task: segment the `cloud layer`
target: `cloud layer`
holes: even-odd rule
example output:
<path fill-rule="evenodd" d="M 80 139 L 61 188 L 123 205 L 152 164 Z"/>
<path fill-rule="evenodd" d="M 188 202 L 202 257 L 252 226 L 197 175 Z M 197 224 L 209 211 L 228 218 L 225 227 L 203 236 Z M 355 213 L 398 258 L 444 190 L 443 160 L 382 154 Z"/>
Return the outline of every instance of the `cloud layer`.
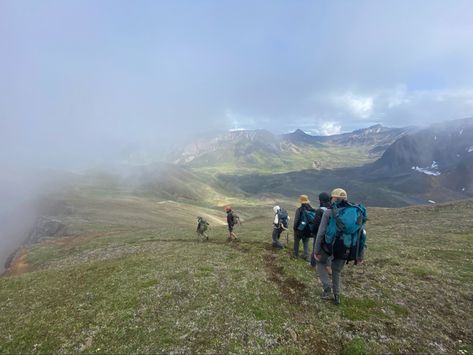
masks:
<path fill-rule="evenodd" d="M 2 146 L 0 159 L 12 158 L 47 162 L 88 159 L 105 159 L 127 145 L 141 144 L 156 145 L 173 144 L 195 133 L 216 129 L 267 128 L 281 132 L 297 128 L 322 134 L 331 134 L 377 123 L 393 126 L 421 124 L 473 115 L 473 3 L 469 1 L 364 1 L 348 2 L 302 1 L 224 1 L 174 1 L 170 2 L 150 1 L 20 1 L 7 0 L 0 3 L 0 139 Z"/>

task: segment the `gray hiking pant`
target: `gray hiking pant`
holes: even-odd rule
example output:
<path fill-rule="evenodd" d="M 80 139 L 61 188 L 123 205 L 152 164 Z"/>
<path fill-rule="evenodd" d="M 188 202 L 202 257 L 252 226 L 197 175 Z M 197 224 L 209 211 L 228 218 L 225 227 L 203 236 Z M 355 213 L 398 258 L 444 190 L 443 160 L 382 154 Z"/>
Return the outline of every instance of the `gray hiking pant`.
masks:
<path fill-rule="evenodd" d="M 275 247 L 281 248 L 284 246 L 280 243 L 279 239 L 282 232 L 283 231 L 282 228 L 275 228 L 277 227 L 273 228 L 272 237 L 272 245 Z"/>
<path fill-rule="evenodd" d="M 295 233 L 294 238 L 294 256 L 297 257 L 298 257 L 299 253 L 299 247 L 301 239 L 303 243 L 304 254 L 304 258 L 308 261 L 310 261 L 309 241 L 309 238 L 303 238 L 299 236 L 298 237 L 298 233 Z"/>
<path fill-rule="evenodd" d="M 341 286 L 341 272 L 347 260 L 339 259 L 335 259 L 331 260 L 332 276 L 332 280 L 330 280 L 330 277 L 326 269 L 326 266 L 330 266 L 330 257 L 323 249 L 321 252 L 320 261 L 317 261 L 316 265 L 316 269 L 324 290 L 332 288 L 334 294 L 340 294 Z"/>

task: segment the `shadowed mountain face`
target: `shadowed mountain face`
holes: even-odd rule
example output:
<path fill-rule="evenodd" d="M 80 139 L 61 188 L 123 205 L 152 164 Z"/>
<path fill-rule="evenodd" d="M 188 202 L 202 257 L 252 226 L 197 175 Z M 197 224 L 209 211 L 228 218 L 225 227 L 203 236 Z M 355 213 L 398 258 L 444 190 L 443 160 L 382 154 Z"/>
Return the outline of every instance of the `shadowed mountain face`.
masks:
<path fill-rule="evenodd" d="M 420 176 L 427 179 L 431 188 L 444 188 L 459 193 L 473 193 L 473 118 L 469 118 L 435 125 L 412 134 L 403 136 L 390 146 L 380 159 L 365 169 L 374 177 L 396 178 L 400 181 L 404 180 L 409 184 L 418 181 Z"/>

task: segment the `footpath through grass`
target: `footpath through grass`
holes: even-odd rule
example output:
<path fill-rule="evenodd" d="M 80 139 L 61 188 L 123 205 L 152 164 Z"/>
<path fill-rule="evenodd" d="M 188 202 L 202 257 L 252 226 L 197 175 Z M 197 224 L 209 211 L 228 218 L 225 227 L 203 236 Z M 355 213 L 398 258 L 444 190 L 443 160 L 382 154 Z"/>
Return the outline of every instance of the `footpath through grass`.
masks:
<path fill-rule="evenodd" d="M 79 200 L 74 201 L 75 211 L 70 221 L 77 235 L 30 246 L 25 256 L 30 272 L 0 278 L 0 353 L 163 353 L 294 353 L 337 352 L 352 353 L 473 352 L 473 246 L 473 203 L 469 201 L 455 205 L 393 209 L 373 209 L 369 211 L 367 265 L 358 267 L 347 266 L 343 273 L 344 284 L 342 305 L 338 307 L 320 299 L 320 287 L 313 271 L 305 261 L 292 259 L 288 250 L 275 251 L 270 248 L 271 212 L 265 207 L 260 208 L 262 216 L 246 220 L 237 231 L 242 241 L 227 243 L 225 226 L 215 226 L 223 216 L 221 211 L 202 211 L 216 219 L 208 242 L 198 242 L 194 232 L 193 220 L 173 211 L 200 212 L 191 206 L 156 204 L 144 199 L 120 200 L 107 199 L 89 204 Z M 246 215 L 257 215 L 256 209 L 242 211 Z"/>

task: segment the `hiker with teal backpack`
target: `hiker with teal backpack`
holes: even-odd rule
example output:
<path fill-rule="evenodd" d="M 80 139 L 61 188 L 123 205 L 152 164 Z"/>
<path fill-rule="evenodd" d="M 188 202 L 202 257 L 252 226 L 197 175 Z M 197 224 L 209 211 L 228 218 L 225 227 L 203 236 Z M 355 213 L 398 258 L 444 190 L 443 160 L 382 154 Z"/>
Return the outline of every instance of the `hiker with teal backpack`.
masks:
<path fill-rule="evenodd" d="M 310 238 L 313 236 L 314 226 L 315 210 L 311 207 L 309 199 L 307 195 L 300 195 L 299 200 L 301 206 L 296 210 L 293 228 L 294 230 L 294 249 L 293 254 L 296 259 L 299 255 L 299 247 L 301 239 L 303 243 L 304 253 L 303 257 L 306 261 L 310 261 L 309 242 Z"/>
<path fill-rule="evenodd" d="M 272 246 L 276 248 L 282 249 L 284 247 L 279 240 L 281 233 L 288 230 L 288 222 L 290 218 L 288 215 L 287 211 L 283 209 L 279 206 L 274 206 L 273 211 L 275 215 L 273 222 L 272 242 Z"/>
<path fill-rule="evenodd" d="M 336 305 L 340 304 L 341 272 L 345 264 L 353 260 L 355 265 L 363 263 L 364 252 L 366 240 L 365 223 L 367 219 L 367 215 L 366 208 L 362 205 L 356 205 L 347 201 L 347 194 L 345 190 L 339 188 L 332 190 L 331 197 L 332 207 L 324 212 L 316 238 L 315 249 L 317 265 L 316 268 L 323 288 L 322 299 L 332 299 Z M 328 261 L 331 256 L 333 257 L 332 264 L 332 278 L 331 282 L 326 268 Z"/>

